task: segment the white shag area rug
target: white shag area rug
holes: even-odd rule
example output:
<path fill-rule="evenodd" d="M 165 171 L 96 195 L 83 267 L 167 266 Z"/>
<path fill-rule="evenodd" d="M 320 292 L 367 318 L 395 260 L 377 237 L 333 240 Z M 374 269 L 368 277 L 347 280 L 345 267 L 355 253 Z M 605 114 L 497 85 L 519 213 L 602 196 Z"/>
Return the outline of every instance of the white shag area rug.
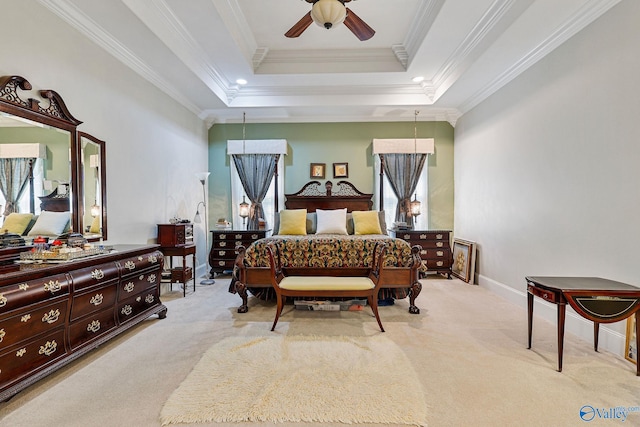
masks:
<path fill-rule="evenodd" d="M 270 337 L 234 337 L 225 339 L 208 350 L 181 385 L 172 393 L 162 409 L 160 416 L 162 424 L 221 422 L 296 422 L 371 423 L 426 426 L 427 410 L 423 391 L 414 369 L 404 353 L 395 343 L 385 337 L 274 336 Z"/>

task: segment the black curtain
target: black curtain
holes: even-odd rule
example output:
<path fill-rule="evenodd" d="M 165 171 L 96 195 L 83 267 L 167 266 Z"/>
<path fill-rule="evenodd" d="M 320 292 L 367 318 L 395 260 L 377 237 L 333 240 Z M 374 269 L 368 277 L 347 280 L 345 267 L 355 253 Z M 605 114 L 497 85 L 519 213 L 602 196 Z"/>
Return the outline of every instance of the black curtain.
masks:
<path fill-rule="evenodd" d="M 408 226 L 413 227 L 413 217 L 409 214 L 411 197 L 415 190 L 428 154 L 416 153 L 414 154 L 380 154 L 384 170 L 392 189 L 398 200 L 396 207 L 395 221 L 406 222 Z"/>
<path fill-rule="evenodd" d="M 234 154 L 232 157 L 244 190 L 251 203 L 250 212 L 247 225 L 247 230 L 255 230 L 259 229 L 259 219 L 265 217 L 262 204 L 274 175 L 280 154 Z"/>
<path fill-rule="evenodd" d="M 27 187 L 27 184 L 32 173 L 32 168 L 35 158 L 0 158 L 0 189 L 6 201 L 6 205 L 3 214 L 5 216 L 18 211 L 18 202 Z"/>

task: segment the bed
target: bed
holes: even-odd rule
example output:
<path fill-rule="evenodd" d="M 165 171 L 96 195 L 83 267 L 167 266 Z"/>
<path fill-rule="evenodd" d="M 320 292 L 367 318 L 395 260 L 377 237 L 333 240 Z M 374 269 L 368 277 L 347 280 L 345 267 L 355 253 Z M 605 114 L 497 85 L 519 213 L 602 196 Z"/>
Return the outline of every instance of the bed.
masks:
<path fill-rule="evenodd" d="M 372 194 L 362 193 L 347 181 L 339 181 L 335 186 L 328 180 L 324 185 L 317 180 L 306 183 L 298 193 L 286 194 L 285 209 L 276 220 L 272 236 L 257 240 L 248 247 L 239 246 L 229 292 L 239 294 L 243 304 L 237 309 L 240 314 L 248 311 L 248 293 L 260 299 L 271 299 L 276 296 L 271 286 L 269 262 L 266 246 L 272 241 L 276 244 L 281 254 L 282 267 L 291 275 L 366 276 L 371 266 L 373 250 L 377 242 L 382 241 L 388 244 L 381 274 L 382 283 L 379 299 L 387 302 L 409 297 L 409 312 L 415 314 L 421 312 L 414 302 L 421 290 L 418 274 L 425 269 L 419 254 L 420 246 L 410 246 L 406 241 L 386 235 L 383 212 L 372 211 Z M 287 231 L 283 220 L 285 214 L 301 216 L 300 210 L 305 210 L 304 230 L 298 234 L 278 234 Z M 325 227 L 327 215 L 340 217 L 342 210 L 346 210 L 346 234 L 341 231 L 335 234 Z M 365 217 L 369 222 L 374 215 L 379 224 L 378 233 L 354 234 L 367 231 L 362 225 Z M 326 234 L 314 234 L 328 231 Z"/>

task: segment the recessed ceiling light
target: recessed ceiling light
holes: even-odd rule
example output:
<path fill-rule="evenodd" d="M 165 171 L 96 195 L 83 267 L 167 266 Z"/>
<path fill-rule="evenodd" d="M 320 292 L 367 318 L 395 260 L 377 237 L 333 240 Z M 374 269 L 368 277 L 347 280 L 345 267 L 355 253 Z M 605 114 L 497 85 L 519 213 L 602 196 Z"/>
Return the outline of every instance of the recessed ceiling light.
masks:
<path fill-rule="evenodd" d="M 417 77 L 413 77 L 412 80 L 413 82 L 418 83 L 422 82 L 424 79 L 424 77 L 422 76 L 415 76 Z"/>
<path fill-rule="evenodd" d="M 240 78 L 236 80 L 236 83 L 240 85 L 244 85 L 247 84 L 247 80 Z"/>

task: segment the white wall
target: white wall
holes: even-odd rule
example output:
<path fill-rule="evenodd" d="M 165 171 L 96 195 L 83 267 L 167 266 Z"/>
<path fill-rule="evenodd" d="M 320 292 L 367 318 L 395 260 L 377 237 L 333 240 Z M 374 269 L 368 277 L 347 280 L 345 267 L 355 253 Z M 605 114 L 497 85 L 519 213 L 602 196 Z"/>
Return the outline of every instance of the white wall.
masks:
<path fill-rule="evenodd" d="M 459 120 L 455 132 L 455 235 L 479 242 L 478 283 L 526 306 L 526 275 L 558 275 L 599 276 L 640 286 L 637 243 L 640 236 L 640 166 L 640 100 L 638 84 L 640 28 L 637 24 L 640 2 L 624 1 Z M 601 331 L 601 346 L 622 356 L 624 343 L 624 321 Z M 592 341 L 592 325 L 573 314 L 567 324 L 568 330 Z M 555 321 L 555 306 L 546 306 L 536 299 L 535 312 Z M 523 329 L 523 344 L 527 336 Z"/>
<path fill-rule="evenodd" d="M 194 114 L 174 101 L 61 20 L 36 1 L 4 0 L 2 8 L 10 19 L 4 19 L 0 31 L 3 41 L 0 45 L 0 75 L 20 75 L 30 81 L 35 89 L 53 89 L 61 95 L 72 114 L 84 122 L 78 128 L 106 141 L 108 230 L 109 236 L 108 243 L 155 243 L 157 223 L 166 223 L 173 215 L 193 219 L 198 201 L 202 200 L 202 188 L 194 173 L 208 170 L 207 157 L 207 132 L 205 123 Z M 204 228 L 200 227 L 195 237 L 199 238 L 198 257 L 203 273 L 206 261 L 204 246 Z"/>

